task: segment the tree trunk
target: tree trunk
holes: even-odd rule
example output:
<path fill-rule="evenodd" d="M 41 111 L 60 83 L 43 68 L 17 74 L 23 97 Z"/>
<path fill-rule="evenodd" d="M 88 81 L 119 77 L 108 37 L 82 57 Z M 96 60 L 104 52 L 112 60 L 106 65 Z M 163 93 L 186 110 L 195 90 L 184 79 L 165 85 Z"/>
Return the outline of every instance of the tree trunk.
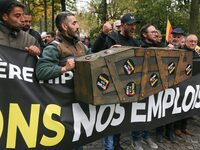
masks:
<path fill-rule="evenodd" d="M 104 25 L 103 24 L 107 21 L 107 5 L 106 0 L 102 0 L 100 4 L 98 12 L 98 16 L 100 20 L 100 24 Z"/>
<path fill-rule="evenodd" d="M 199 19 L 198 21 L 199 15 L 199 0 L 192 0 L 191 3 L 190 15 L 189 26 L 189 33 L 197 34 L 196 33 L 198 32 L 199 26 Z"/>
<path fill-rule="evenodd" d="M 104 24 L 107 20 L 107 4 L 106 0 L 102 0 L 102 7 L 103 5 L 102 9 L 103 7 L 102 11 L 103 9 L 102 14 L 102 22 L 104 22 Z"/>
<path fill-rule="evenodd" d="M 67 1 L 63 0 L 60 0 L 61 4 L 62 11 L 66 11 L 66 9 L 65 2 Z"/>
<path fill-rule="evenodd" d="M 52 31 L 54 31 L 54 0 L 52 0 Z"/>
<path fill-rule="evenodd" d="M 45 31 L 47 31 L 47 4 L 46 0 L 44 0 L 44 21 Z"/>

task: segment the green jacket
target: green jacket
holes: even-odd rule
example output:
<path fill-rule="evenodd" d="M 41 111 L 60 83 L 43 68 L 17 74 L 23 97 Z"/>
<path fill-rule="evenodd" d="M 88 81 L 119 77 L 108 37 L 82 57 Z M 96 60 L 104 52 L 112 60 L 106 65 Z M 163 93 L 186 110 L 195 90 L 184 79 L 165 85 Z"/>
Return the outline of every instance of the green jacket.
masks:
<path fill-rule="evenodd" d="M 53 79 L 62 75 L 61 71 L 61 67 L 64 66 L 65 63 L 67 58 L 70 57 L 76 57 L 80 56 L 85 55 L 85 48 L 83 44 L 79 41 L 76 41 L 73 39 L 64 38 L 62 35 L 60 35 L 59 40 L 61 42 L 55 42 L 58 44 L 53 44 L 55 41 L 54 42 L 43 49 L 42 55 L 39 59 L 36 66 L 36 76 L 38 79 L 39 80 L 46 80 Z M 63 61 L 64 59 L 64 63 Z"/>
<path fill-rule="evenodd" d="M 36 65 L 36 77 L 40 80 L 46 80 L 53 79 L 61 75 L 62 75 L 61 70 L 61 66 L 59 66 L 59 52 L 57 48 L 53 45 L 49 45 L 43 49 L 42 55 L 39 59 Z"/>

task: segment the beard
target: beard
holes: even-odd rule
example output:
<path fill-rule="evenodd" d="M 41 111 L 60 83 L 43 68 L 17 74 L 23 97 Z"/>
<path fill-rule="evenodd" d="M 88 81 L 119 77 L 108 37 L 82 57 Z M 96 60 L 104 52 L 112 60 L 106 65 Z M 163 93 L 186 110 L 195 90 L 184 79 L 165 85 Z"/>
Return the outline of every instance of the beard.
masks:
<path fill-rule="evenodd" d="M 67 35 L 72 38 L 77 39 L 79 39 L 79 30 L 78 29 L 75 31 L 72 30 L 72 28 L 68 27 Z"/>
<path fill-rule="evenodd" d="M 24 31 L 28 31 L 30 28 L 30 26 L 23 26 L 22 29 Z"/>
<path fill-rule="evenodd" d="M 155 40 L 153 39 L 149 39 L 147 40 L 154 44 L 157 43 L 156 38 Z"/>
<path fill-rule="evenodd" d="M 134 35 L 134 30 L 124 30 L 124 36 L 127 38 L 132 38 Z"/>
<path fill-rule="evenodd" d="M 6 24 L 8 23 L 4 24 L 8 26 L 7 27 L 11 29 L 13 31 L 19 32 L 22 28 L 24 26 L 20 25 L 16 25 Z"/>

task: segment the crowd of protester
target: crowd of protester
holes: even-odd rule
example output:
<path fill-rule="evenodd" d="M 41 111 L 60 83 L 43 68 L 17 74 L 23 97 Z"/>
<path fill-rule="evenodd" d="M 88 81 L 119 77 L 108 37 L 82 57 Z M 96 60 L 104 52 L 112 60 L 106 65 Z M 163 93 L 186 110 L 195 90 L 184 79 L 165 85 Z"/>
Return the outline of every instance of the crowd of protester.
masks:
<path fill-rule="evenodd" d="M 129 14 L 122 15 L 120 27 L 119 25 L 119 21 L 115 22 L 113 27 L 108 22 L 103 25 L 102 31 L 96 40 L 92 48 L 92 52 L 96 52 L 115 46 L 119 47 L 122 46 L 128 46 L 151 47 L 165 47 L 169 49 L 183 49 L 193 51 L 193 57 L 199 57 L 195 50 L 197 46 L 198 40 L 197 36 L 193 34 L 186 34 L 182 28 L 178 27 L 173 29 L 171 33 L 171 39 L 169 43 L 162 43 L 162 35 L 160 31 L 155 26 L 151 24 L 147 24 L 143 26 L 140 30 L 140 38 L 137 40 L 135 31 L 136 26 L 139 22 L 135 18 L 133 15 Z M 193 133 L 187 128 L 187 119 L 182 120 L 168 124 L 164 126 L 156 128 L 156 140 L 158 141 L 153 141 L 150 135 L 150 131 L 135 131 L 131 134 L 133 139 L 132 144 L 135 150 L 143 150 L 142 144 L 141 140 L 145 141 L 152 149 L 158 149 L 156 142 L 160 142 L 160 143 L 164 142 L 163 138 L 165 138 L 173 143 L 177 140 L 176 138 L 177 136 L 181 138 L 183 134 L 186 134 L 193 137 Z M 103 139 L 104 148 L 107 150 L 119 150 L 124 149 L 119 145 L 119 141 L 120 135 L 110 135 Z M 117 27 L 115 23 L 117 23 Z"/>
<path fill-rule="evenodd" d="M 163 42 L 163 36 L 160 30 L 155 27 L 154 25 L 150 24 L 146 24 L 140 29 L 139 38 L 136 38 L 137 33 L 135 33 L 137 24 L 140 23 L 132 14 L 128 13 L 128 14 L 123 15 L 121 19 L 111 24 L 107 21 L 103 26 L 101 32 L 95 41 L 92 45 L 89 37 L 85 36 L 80 36 L 79 39 L 84 45 L 86 54 L 99 52 L 99 51 L 113 47 L 129 46 L 146 47 L 146 48 L 151 47 L 165 47 L 169 49 L 184 49 L 188 50 L 193 51 L 194 58 L 199 56 L 195 50 L 198 42 L 198 39 L 196 35 L 187 33 L 180 27 L 177 27 L 173 29 L 169 43 Z M 176 137 L 182 137 L 183 133 L 193 137 L 193 133 L 187 129 L 187 118 L 179 121 L 162 126 L 155 129 L 156 135 L 156 142 L 151 137 L 149 131 L 135 131 L 131 133 L 132 139 L 132 145 L 135 150 L 143 150 L 142 144 L 142 140 L 146 142 L 153 150 L 158 148 L 157 142 L 163 143 L 163 138 L 165 138 L 173 143 L 176 142 Z M 105 150 L 121 150 L 123 149 L 120 144 L 120 133 L 115 135 L 110 135 L 103 138 L 103 144 Z M 47 45 L 53 41 L 48 42 L 48 31 L 46 35 L 44 44 Z M 55 35 L 53 40 L 57 39 Z"/>
<path fill-rule="evenodd" d="M 188 34 L 180 27 L 174 28 L 171 34 L 171 41 L 167 45 L 161 41 L 163 37 L 159 29 L 158 30 L 154 24 L 146 24 L 140 29 L 140 33 L 135 33 L 137 24 L 141 23 L 135 19 L 135 16 L 129 13 L 123 15 L 120 20 L 116 20 L 113 25 L 108 22 L 104 24 L 98 37 L 92 45 L 89 37 L 87 36 L 80 38 L 78 21 L 73 13 L 69 12 L 63 12 L 58 14 L 55 21 L 58 31 L 44 32 L 40 34 L 31 27 L 32 16 L 26 12 L 24 5 L 15 0 L 11 0 L 8 2 L 5 0 L 1 0 L 0 5 L 5 6 L 1 11 L 0 22 L 0 44 L 21 49 L 28 51 L 31 55 L 38 56 L 38 61 L 36 67 L 36 75 L 38 79 L 47 80 L 55 78 L 68 71 L 72 71 L 75 66 L 75 62 L 74 57 L 77 57 L 91 53 L 95 53 L 108 48 L 125 46 L 144 47 L 146 48 L 151 47 L 165 47 L 171 49 L 183 49 L 193 51 L 193 57 L 199 57 L 199 52 L 196 50 L 198 39 L 195 34 Z M 155 149 L 159 148 L 156 142 L 163 142 L 163 138 L 167 138 L 170 142 L 176 142 L 176 136 L 180 137 L 184 134 L 191 136 L 194 134 L 187 128 L 187 119 L 182 120 L 168 124 L 164 126 L 156 128 L 156 137 L 157 141 L 153 141 L 149 131 L 134 131 L 131 133 L 132 139 L 132 144 L 135 150 L 143 150 L 141 139 L 143 139 L 151 148 Z M 120 134 L 110 135 L 103 138 L 103 143 L 105 150 L 120 150 L 124 149 L 120 145 Z M 69 93 L 73 91 L 71 87 L 72 82 L 71 80 Z M 136 35 L 140 35 L 140 38 L 138 39 Z M 10 42 L 10 38 L 13 42 Z M 78 148 L 82 150 L 82 147 Z"/>

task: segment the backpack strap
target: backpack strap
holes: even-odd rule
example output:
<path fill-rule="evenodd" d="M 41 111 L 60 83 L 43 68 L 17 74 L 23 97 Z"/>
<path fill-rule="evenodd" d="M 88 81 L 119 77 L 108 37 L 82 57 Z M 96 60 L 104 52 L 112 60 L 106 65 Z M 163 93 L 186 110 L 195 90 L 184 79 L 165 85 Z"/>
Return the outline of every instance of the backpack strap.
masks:
<path fill-rule="evenodd" d="M 62 53 L 61 55 L 62 51 L 62 48 L 64 48 L 62 43 L 60 42 L 61 41 L 56 40 L 52 41 L 49 45 L 52 45 L 58 49 L 59 55 L 59 64 L 60 66 L 64 66 L 66 62 L 67 58 L 68 57 L 62 57 Z"/>
<path fill-rule="evenodd" d="M 57 46 L 62 42 L 57 41 L 59 40 L 55 40 L 50 43 L 48 44 L 51 45 L 52 45 L 56 47 L 57 49 Z"/>

